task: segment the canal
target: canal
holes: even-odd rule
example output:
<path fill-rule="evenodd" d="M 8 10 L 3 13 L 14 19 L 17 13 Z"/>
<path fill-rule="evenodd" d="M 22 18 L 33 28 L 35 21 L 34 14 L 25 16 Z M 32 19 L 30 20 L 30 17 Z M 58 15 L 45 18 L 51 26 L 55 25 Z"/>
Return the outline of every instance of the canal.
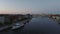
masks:
<path fill-rule="evenodd" d="M 16 30 L 10 30 L 4 33 L 9 34 L 60 34 L 60 26 L 56 20 L 46 17 L 35 17 L 37 18 L 33 18 L 28 22 L 30 23 L 26 23 L 24 26 L 24 27 L 21 28 Z M 2 33 L 1 31 L 0 33 Z"/>

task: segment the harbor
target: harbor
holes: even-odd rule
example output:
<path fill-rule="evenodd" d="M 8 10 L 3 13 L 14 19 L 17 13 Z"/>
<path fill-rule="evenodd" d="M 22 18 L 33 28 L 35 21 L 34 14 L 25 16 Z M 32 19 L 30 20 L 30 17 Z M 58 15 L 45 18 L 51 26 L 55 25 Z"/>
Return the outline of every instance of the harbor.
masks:
<path fill-rule="evenodd" d="M 38 34 L 36 33 L 41 34 L 59 34 L 60 32 L 60 26 L 56 20 L 55 22 L 55 20 L 48 17 L 35 17 L 37 18 L 33 18 L 28 21 L 23 27 L 13 30 L 10 30 L 6 32 L 7 31 L 2 31 L 5 32 L 6 34 L 10 33 L 11 34 Z"/>
<path fill-rule="evenodd" d="M 34 17 L 30 16 L 29 14 L 30 18 L 28 16 L 24 17 L 25 19 L 21 19 L 21 17 L 18 19 L 17 20 L 13 20 L 11 26 L 5 29 L 3 29 L 3 30 L 1 29 L 1 31 L 0 32 L 5 32 L 7 34 L 9 33 L 9 34 L 37 34 L 38 33 L 38 34 L 59 34 L 60 33 L 60 24 L 58 23 L 57 19 L 54 18 L 55 16 L 54 17 L 52 16 L 52 17 L 49 17 L 49 16 L 37 16 L 37 17 L 34 16 Z M 28 18 L 27 18 L 28 17 Z M 21 20 L 20 19 L 21 19 Z"/>

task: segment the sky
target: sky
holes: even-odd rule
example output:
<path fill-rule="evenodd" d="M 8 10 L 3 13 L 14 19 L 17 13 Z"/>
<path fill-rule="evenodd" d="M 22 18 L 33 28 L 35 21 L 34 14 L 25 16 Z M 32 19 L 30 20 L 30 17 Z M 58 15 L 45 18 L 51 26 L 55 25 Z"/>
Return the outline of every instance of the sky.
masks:
<path fill-rule="evenodd" d="M 60 14 L 60 0 L 0 0 L 0 14 L 29 14 L 27 13 L 36 14 L 40 14 L 44 13 L 49 14 Z"/>

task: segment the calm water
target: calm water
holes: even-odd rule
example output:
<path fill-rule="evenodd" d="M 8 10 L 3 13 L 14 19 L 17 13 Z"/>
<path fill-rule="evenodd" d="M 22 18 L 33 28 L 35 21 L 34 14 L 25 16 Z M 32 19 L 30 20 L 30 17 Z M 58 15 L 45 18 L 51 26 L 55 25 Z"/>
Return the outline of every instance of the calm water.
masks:
<path fill-rule="evenodd" d="M 9 34 L 60 34 L 60 25 L 57 23 L 58 22 L 50 18 L 46 17 L 38 17 L 36 18 L 32 18 L 30 22 L 29 20 L 29 23 L 28 23 L 23 27 L 20 29 L 12 31 L 11 30 L 7 32 L 4 33 Z"/>

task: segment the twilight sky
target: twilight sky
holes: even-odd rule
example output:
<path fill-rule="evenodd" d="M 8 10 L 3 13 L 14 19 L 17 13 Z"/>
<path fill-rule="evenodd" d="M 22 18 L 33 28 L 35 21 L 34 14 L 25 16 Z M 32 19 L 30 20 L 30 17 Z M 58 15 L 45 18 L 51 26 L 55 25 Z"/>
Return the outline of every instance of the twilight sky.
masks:
<path fill-rule="evenodd" d="M 4 13 L 12 14 L 16 13 L 23 14 L 30 13 L 39 14 L 44 13 L 48 14 L 49 13 L 56 14 L 60 14 L 60 0 L 0 0 L 0 15 L 1 13 L 6 14 Z"/>

